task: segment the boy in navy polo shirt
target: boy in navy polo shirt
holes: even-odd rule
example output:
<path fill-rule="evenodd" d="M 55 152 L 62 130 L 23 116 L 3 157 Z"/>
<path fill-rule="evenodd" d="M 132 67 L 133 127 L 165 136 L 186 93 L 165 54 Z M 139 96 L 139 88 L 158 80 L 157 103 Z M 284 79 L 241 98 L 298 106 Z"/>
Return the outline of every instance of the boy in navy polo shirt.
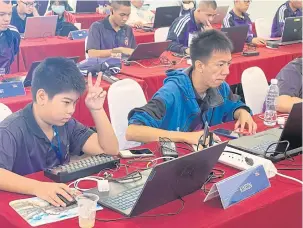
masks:
<path fill-rule="evenodd" d="M 194 33 L 210 29 L 212 29 L 210 23 L 216 15 L 216 10 L 217 6 L 216 1 L 212 0 L 201 0 L 199 3 L 197 9 L 193 10 L 188 14 L 179 17 L 174 21 L 170 27 L 168 34 L 167 40 L 171 40 L 173 42 L 169 46 L 169 50 L 173 52 L 179 53 L 184 55 L 186 54 L 190 54 L 189 43 L 190 38 Z"/>
<path fill-rule="evenodd" d="M 131 55 L 133 51 L 136 46 L 136 42 L 133 33 L 132 28 L 126 24 L 131 12 L 131 5 L 130 1 L 121 1 L 111 0 L 111 14 L 104 19 L 93 23 L 89 30 L 86 51 L 89 57 L 98 57 L 105 58 L 110 57 L 117 54 Z"/>
<path fill-rule="evenodd" d="M 72 200 L 70 196 L 71 192 L 67 186 L 63 184 L 42 182 L 30 179 L 23 176 L 28 174 L 40 171 L 46 168 L 69 162 L 70 155 L 79 155 L 81 151 L 90 155 L 105 153 L 114 155 L 118 154 L 118 142 L 103 107 L 106 93 L 100 86 L 102 74 L 99 74 L 95 84 L 93 84 L 91 74 L 88 78 L 88 90 L 85 102 L 94 120 L 97 131 L 96 133 L 72 118 L 78 99 L 85 89 L 85 80 L 76 65 L 73 61 L 65 58 L 48 58 L 38 66 L 34 72 L 31 91 L 33 96 L 33 103 L 28 105 L 23 109 L 11 115 L 0 123 L 0 189 L 2 190 L 26 194 L 35 195 L 43 199 L 56 206 L 66 206 L 56 195 L 60 194 L 69 200 Z"/>
<path fill-rule="evenodd" d="M 265 45 L 266 43 L 265 39 L 258 37 L 257 38 L 255 34 L 253 34 L 252 27 L 252 23 L 250 19 L 248 14 L 246 13 L 250 5 L 251 1 L 252 0 L 235 0 L 234 3 L 234 7 L 225 17 L 222 24 L 223 27 L 231 27 L 236 26 L 247 25 L 250 27 L 249 28 L 246 41 L 248 43 L 252 43 L 256 45 Z"/>
<path fill-rule="evenodd" d="M 271 35 L 272 38 L 279 37 L 281 37 L 284 29 L 285 20 L 287 17 L 291 17 L 302 16 L 302 0 L 291 0 L 289 1 L 288 1 L 279 7 L 277 11 L 273 20 Z"/>
<path fill-rule="evenodd" d="M 11 25 L 13 25 L 17 28 L 20 33 L 24 33 L 25 32 L 26 20 L 28 17 L 39 16 L 39 15 L 36 8 L 37 2 L 36 4 L 35 0 L 18 0 L 17 5 L 13 7 L 13 9 L 11 21 Z"/>
<path fill-rule="evenodd" d="M 19 52 L 20 39 L 20 35 L 16 27 L 9 25 L 10 23 L 12 11 L 12 6 L 10 2 L 11 1 L 4 0 L 0 0 L 0 67 L 2 72 L 4 67 L 4 72 L 5 74 L 9 73 L 10 69 L 10 66 L 14 60 L 14 56 Z"/>

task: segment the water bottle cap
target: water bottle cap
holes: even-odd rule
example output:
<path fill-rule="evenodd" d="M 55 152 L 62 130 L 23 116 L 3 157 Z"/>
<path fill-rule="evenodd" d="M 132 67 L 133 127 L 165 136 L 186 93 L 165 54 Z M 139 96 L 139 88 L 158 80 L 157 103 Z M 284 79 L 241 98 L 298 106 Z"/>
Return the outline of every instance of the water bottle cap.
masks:
<path fill-rule="evenodd" d="M 276 79 L 271 79 L 271 84 L 278 84 L 278 80 Z"/>

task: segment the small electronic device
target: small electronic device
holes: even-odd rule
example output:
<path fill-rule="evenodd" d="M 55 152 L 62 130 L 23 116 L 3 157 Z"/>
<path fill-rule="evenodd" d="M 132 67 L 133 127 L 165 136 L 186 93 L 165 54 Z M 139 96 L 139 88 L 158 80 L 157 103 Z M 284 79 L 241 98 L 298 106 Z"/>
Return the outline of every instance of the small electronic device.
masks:
<path fill-rule="evenodd" d="M 235 139 L 239 138 L 240 135 L 237 132 L 225 129 L 217 129 L 212 132 L 217 135 L 224 136 L 231 139 Z"/>
<path fill-rule="evenodd" d="M 63 182 L 63 183 L 78 179 L 79 178 L 91 175 L 99 172 L 104 169 L 108 169 L 115 168 L 120 163 L 120 159 L 116 157 L 102 154 L 88 157 L 80 160 L 63 165 L 61 165 L 51 168 L 44 170 L 44 175 L 49 178 L 56 182 Z"/>
<path fill-rule="evenodd" d="M 120 79 L 114 76 L 103 74 L 102 79 L 103 80 L 109 83 L 110 84 L 112 84 L 120 80 Z"/>
<path fill-rule="evenodd" d="M 245 51 L 241 54 L 246 57 L 254 56 L 258 56 L 260 53 L 257 51 Z"/>
<path fill-rule="evenodd" d="M 60 194 L 57 194 L 57 195 L 66 205 L 66 207 L 72 206 L 73 205 L 77 203 L 77 202 L 73 196 L 72 198 L 74 199 L 71 201 L 67 200 L 65 197 Z"/>
<path fill-rule="evenodd" d="M 178 152 L 177 152 L 175 143 L 171 141 L 163 140 L 161 140 L 159 141 L 160 145 L 160 152 L 163 157 L 170 157 L 177 158 L 178 156 Z M 167 161 L 172 159 L 170 158 L 164 158 L 163 160 Z"/>
<path fill-rule="evenodd" d="M 143 157 L 147 157 L 154 156 L 153 152 L 150 149 L 146 148 L 142 148 L 138 149 L 133 149 L 120 151 L 120 155 L 122 158 L 126 158 Z"/>

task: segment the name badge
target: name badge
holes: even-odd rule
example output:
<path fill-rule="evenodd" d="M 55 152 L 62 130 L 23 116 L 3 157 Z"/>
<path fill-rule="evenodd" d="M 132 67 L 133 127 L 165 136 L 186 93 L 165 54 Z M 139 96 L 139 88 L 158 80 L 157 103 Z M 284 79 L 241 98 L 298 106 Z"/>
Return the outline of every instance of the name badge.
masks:
<path fill-rule="evenodd" d="M 24 86 L 22 81 L 14 81 L 10 82 L 6 82 L 0 83 L 0 98 L 14 97 L 17 96 L 25 95 L 25 91 Z"/>
<path fill-rule="evenodd" d="M 271 186 L 264 169 L 263 165 L 259 165 L 243 171 L 230 177 L 223 180 L 214 184 L 204 200 L 204 202 L 208 201 L 211 199 L 218 197 L 220 198 L 222 206 L 225 209 L 250 197 L 270 187 Z"/>

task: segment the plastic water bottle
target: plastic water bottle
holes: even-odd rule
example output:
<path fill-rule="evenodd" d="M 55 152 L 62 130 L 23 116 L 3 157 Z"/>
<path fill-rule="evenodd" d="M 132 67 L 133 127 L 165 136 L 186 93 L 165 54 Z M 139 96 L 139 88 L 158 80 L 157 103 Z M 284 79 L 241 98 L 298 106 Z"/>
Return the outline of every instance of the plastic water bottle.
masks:
<path fill-rule="evenodd" d="M 278 79 L 272 79 L 271 82 L 271 84 L 269 88 L 265 103 L 266 103 L 266 108 L 264 116 L 264 124 L 267 126 L 275 126 L 276 124 L 277 119 L 276 104 L 276 100 L 279 95 Z"/>

